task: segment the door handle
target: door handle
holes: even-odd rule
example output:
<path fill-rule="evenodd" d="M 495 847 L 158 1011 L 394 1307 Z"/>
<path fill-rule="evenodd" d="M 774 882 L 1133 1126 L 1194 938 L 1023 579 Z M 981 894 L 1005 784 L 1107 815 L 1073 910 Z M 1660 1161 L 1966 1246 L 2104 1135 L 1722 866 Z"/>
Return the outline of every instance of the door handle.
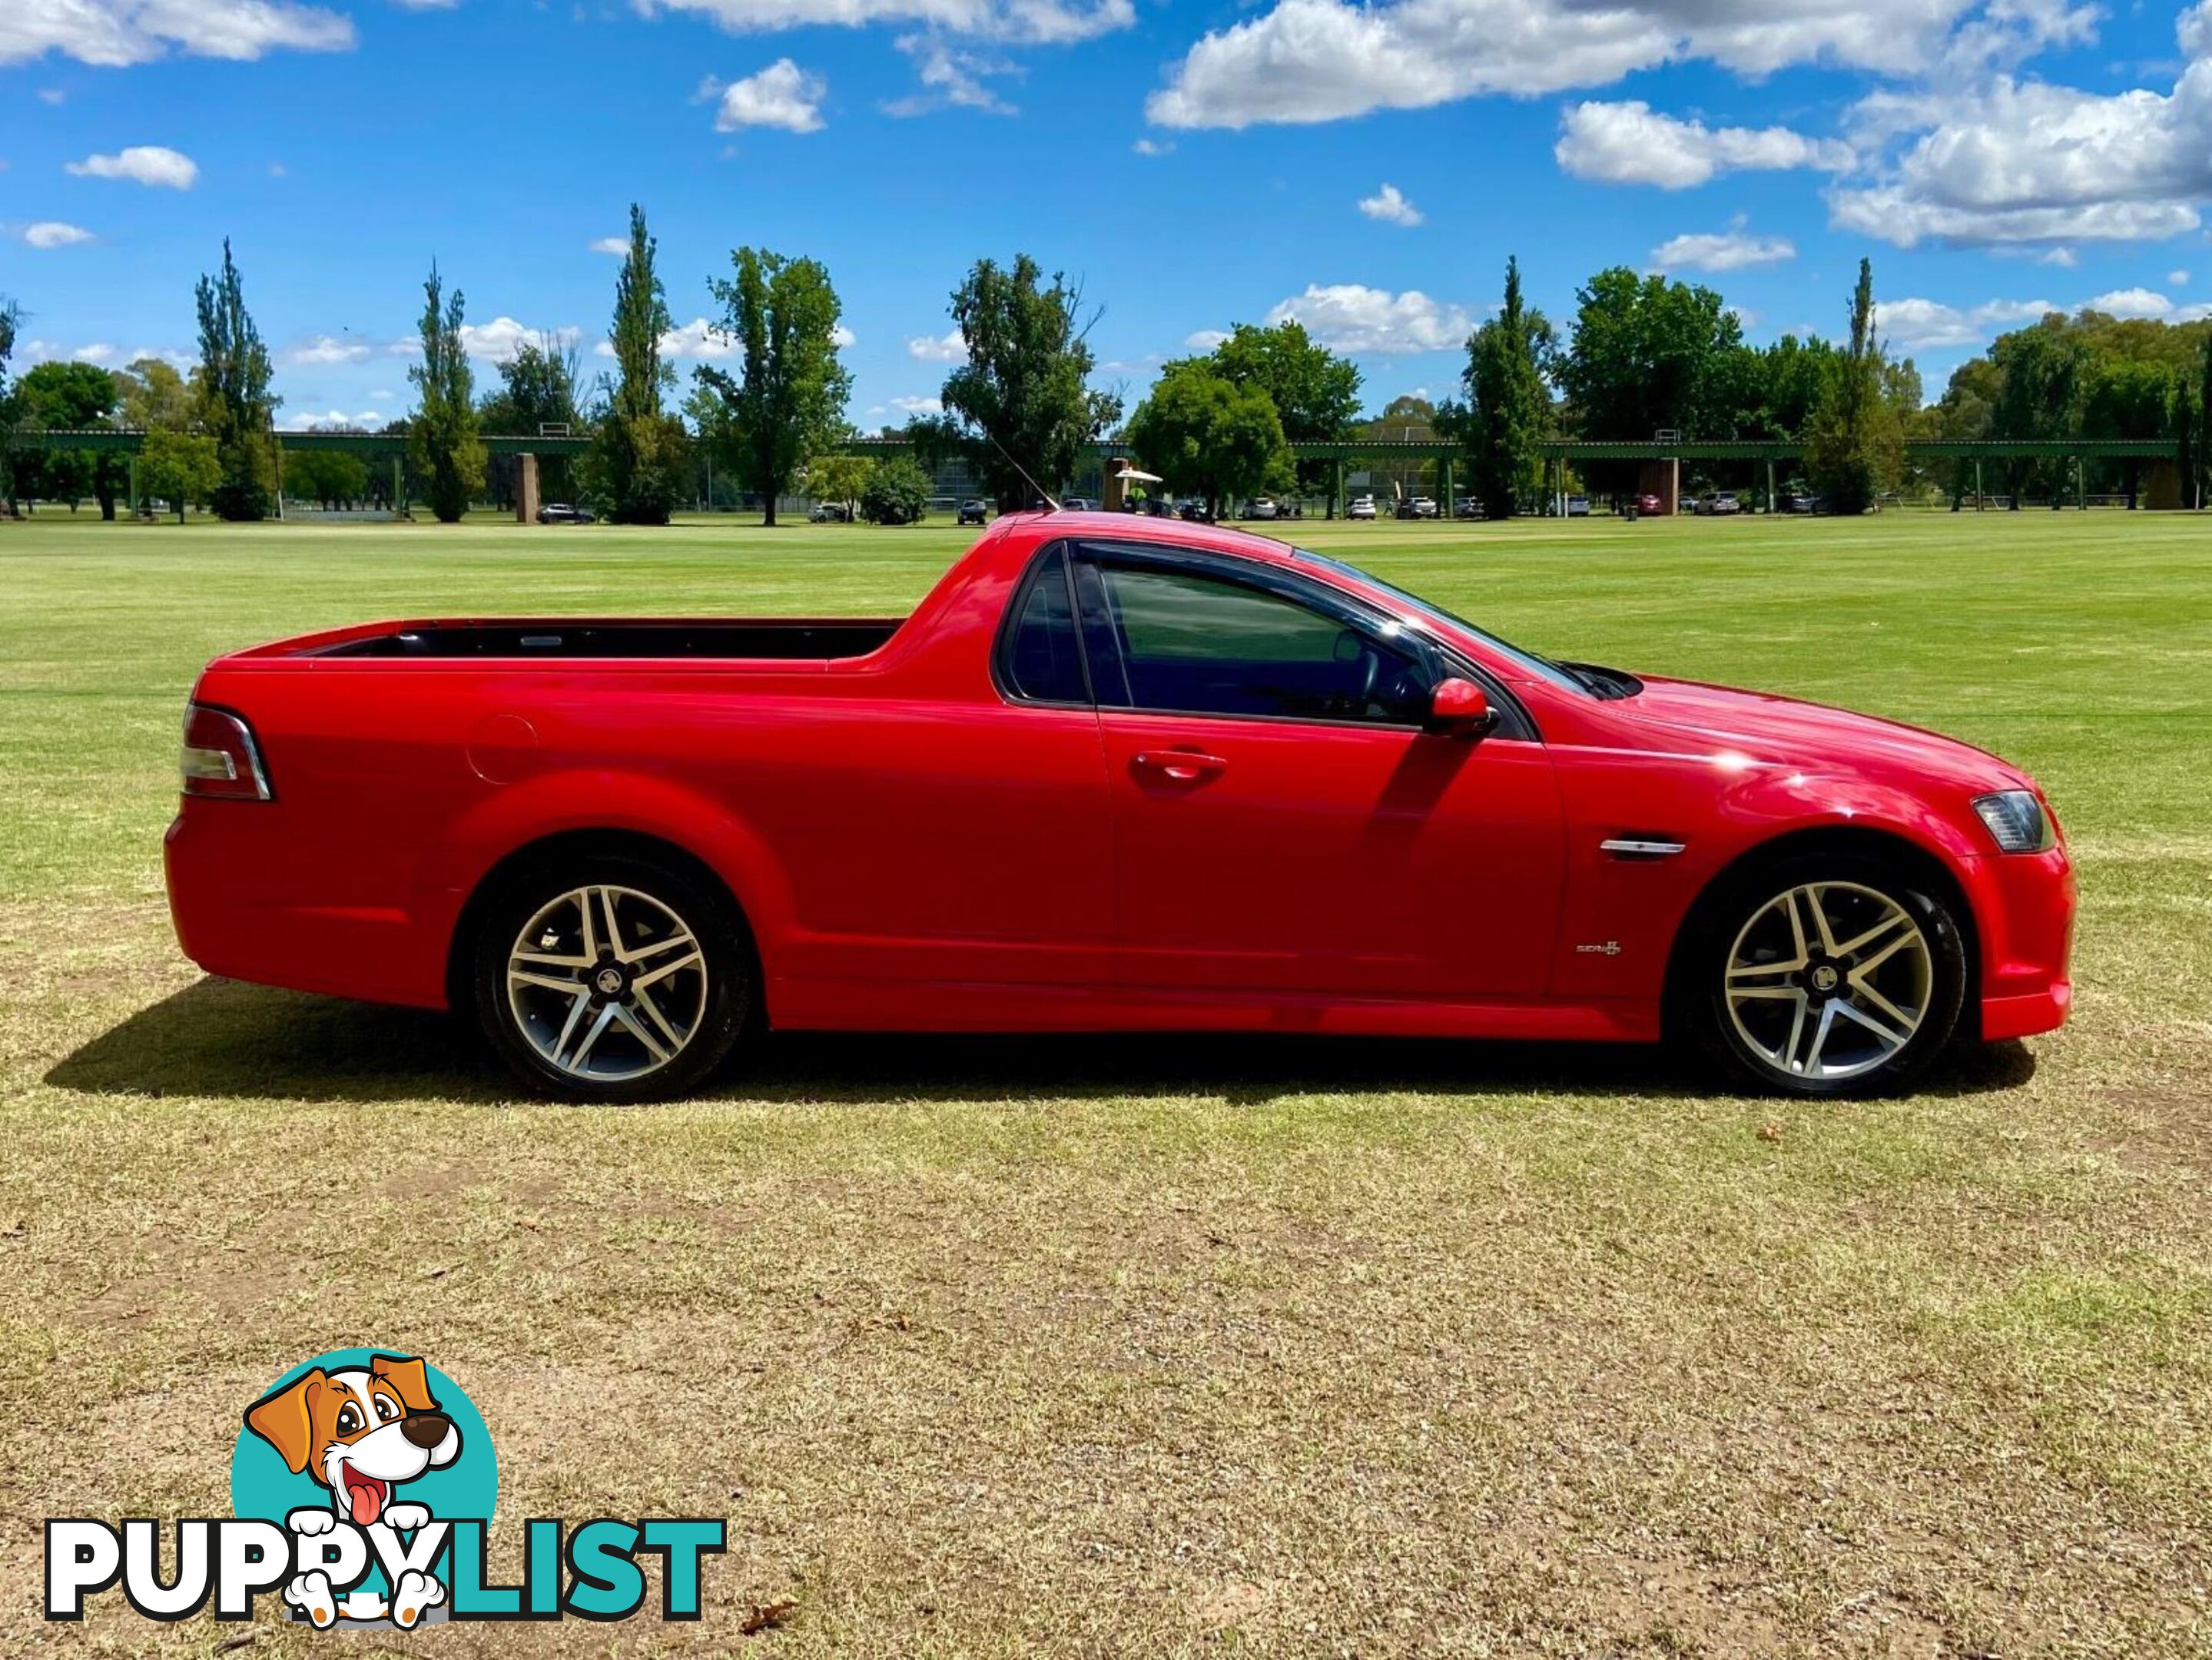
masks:
<path fill-rule="evenodd" d="M 1134 764 L 1138 769 L 1158 773 L 1176 782 L 1192 782 L 1217 776 L 1227 769 L 1228 761 L 1219 757 L 1191 751 L 1143 751 L 1134 756 Z"/>

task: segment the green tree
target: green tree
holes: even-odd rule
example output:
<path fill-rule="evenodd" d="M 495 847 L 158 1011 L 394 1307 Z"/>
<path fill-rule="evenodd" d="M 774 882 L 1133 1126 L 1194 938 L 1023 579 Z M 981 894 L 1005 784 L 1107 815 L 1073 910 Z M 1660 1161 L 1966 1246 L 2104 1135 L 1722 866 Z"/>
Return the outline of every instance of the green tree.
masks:
<path fill-rule="evenodd" d="M 1851 304 L 1850 344 L 1832 369 L 1806 441 L 1806 464 L 1815 487 L 1826 496 L 1831 511 L 1842 514 L 1861 514 L 1875 505 L 1881 493 L 1895 486 L 1903 462 L 1903 441 L 1895 405 L 1885 392 L 1886 357 L 1877 335 L 1870 261 L 1863 259 Z"/>
<path fill-rule="evenodd" d="M 2177 389 L 2185 384 L 2172 368 L 2157 362 L 2117 360 L 2095 363 L 2091 368 L 2082 400 L 2080 435 L 2086 439 L 2153 441 L 2171 437 Z M 2138 506 L 2142 462 L 2138 458 L 2123 458 L 2117 465 L 2130 509 Z"/>
<path fill-rule="evenodd" d="M 1557 346 L 1553 331 L 1542 313 L 1524 305 L 1516 258 L 1510 258 L 1501 310 L 1479 328 L 1468 343 L 1469 361 L 1462 379 L 1469 403 L 1456 417 L 1468 452 L 1470 485 L 1490 519 L 1508 518 L 1541 490 L 1542 444 L 1550 427 L 1550 400 L 1544 374 Z"/>
<path fill-rule="evenodd" d="M 19 418 L 17 395 L 7 373 L 22 319 L 21 309 L 13 300 L 0 295 L 0 497 L 3 497 L 10 512 L 14 511 L 16 496 L 15 428 Z"/>
<path fill-rule="evenodd" d="M 179 525 L 185 522 L 187 504 L 207 504 L 224 485 L 225 478 L 216 441 L 204 435 L 160 429 L 149 432 L 139 456 L 140 487 L 147 497 L 167 499 L 174 506 Z"/>
<path fill-rule="evenodd" d="M 2003 336 L 1992 344 L 1990 355 L 2000 372 L 1999 392 L 1992 411 L 1990 437 L 2002 441 L 2063 441 L 2076 435 L 2093 356 L 2090 342 L 2063 316 L 2052 313 L 2032 326 Z M 2016 459 L 2008 464 L 2012 508 L 2018 508 L 2024 488 L 2047 493 L 2057 506 L 2064 487 L 2064 462 L 2057 459 Z"/>
<path fill-rule="evenodd" d="M 988 259 L 979 261 L 951 297 L 951 311 L 966 345 L 967 362 L 947 376 L 942 396 L 945 416 L 913 422 L 908 429 L 923 455 L 962 454 L 1004 511 L 1028 507 L 1036 489 L 1055 493 L 1073 471 L 1083 447 L 1101 436 L 1121 415 L 1120 398 L 1087 386 L 1095 361 L 1085 336 L 1097 318 L 1081 319 L 1081 294 L 1058 274 L 1043 288 L 1041 268 L 1024 253 L 1006 269 Z"/>
<path fill-rule="evenodd" d="M 661 396 L 674 385 L 674 371 L 660 359 L 660 343 L 672 323 L 655 266 L 657 243 L 648 234 L 642 207 L 631 204 L 629 247 L 617 279 L 610 341 L 618 369 L 603 417 L 596 427 L 592 453 L 595 488 L 611 521 L 627 524 L 665 525 L 687 479 L 689 440 L 680 420 L 662 411 Z"/>
<path fill-rule="evenodd" d="M 878 463 L 866 456 L 823 454 L 809 462 L 805 482 L 808 492 L 818 501 L 843 503 L 848 510 L 854 509 L 877 469 Z"/>
<path fill-rule="evenodd" d="M 49 362 L 37 364 L 20 379 L 19 396 L 21 416 L 39 427 L 73 429 L 108 428 L 120 398 L 115 379 L 108 371 L 85 362 Z M 129 463 L 122 455 L 101 453 L 48 451 L 43 458 L 47 495 L 75 496 L 88 489 L 97 499 L 103 520 L 114 520 L 116 498 L 127 483 Z"/>
<path fill-rule="evenodd" d="M 424 283 L 426 306 L 418 325 L 422 361 L 407 372 L 418 391 L 417 405 L 410 421 L 409 458 L 425 481 L 427 499 L 441 523 L 459 522 L 483 480 L 485 452 L 480 440 L 472 374 L 463 340 L 464 295 L 458 288 L 446 298 L 435 262 Z"/>
<path fill-rule="evenodd" d="M 2212 477 L 2212 329 L 2207 329 L 2197 362 L 2198 386 L 2191 424 L 2194 428 L 2195 445 L 2183 447 L 2183 505 L 2192 508 L 2203 506 L 2206 481 Z"/>
<path fill-rule="evenodd" d="M 1286 441 L 1291 444 L 1337 441 L 1349 437 L 1358 413 L 1361 373 L 1356 364 L 1312 341 L 1304 325 L 1294 319 L 1266 327 L 1238 323 L 1211 354 L 1216 371 L 1238 386 L 1264 389 L 1275 406 Z M 1324 459 L 1296 464 L 1295 487 L 1306 490 L 1325 489 L 1331 464 Z"/>
<path fill-rule="evenodd" d="M 241 280 L 226 237 L 220 276 L 200 277 L 196 290 L 200 362 L 194 374 L 200 427 L 215 441 L 223 477 L 210 499 L 216 513 L 228 520 L 257 520 L 265 517 L 271 502 L 274 479 L 273 416 L 282 400 L 270 392 L 271 359 L 244 303 Z"/>
<path fill-rule="evenodd" d="M 369 493 L 370 471 L 360 458 L 340 451 L 320 449 L 286 451 L 283 472 L 285 494 L 293 500 L 312 502 L 334 511 L 365 500 Z"/>
<path fill-rule="evenodd" d="M 744 486 L 763 496 L 765 526 L 775 524 L 776 502 L 816 452 L 841 435 L 852 375 L 839 362 L 836 339 L 841 307 L 825 268 L 817 262 L 742 246 L 732 252 L 734 279 L 710 279 L 710 289 L 724 311 L 714 331 L 739 346 L 743 362 L 735 378 L 710 365 L 698 368 L 696 379 L 720 402 L 710 442 Z"/>
<path fill-rule="evenodd" d="M 186 431 L 197 417 L 192 392 L 183 376 L 173 365 L 160 358 L 139 358 L 115 374 L 122 425 L 143 430 Z"/>
<path fill-rule="evenodd" d="M 1224 501 L 1256 491 L 1285 447 L 1283 427 L 1269 394 L 1257 385 L 1240 385 L 1220 374 L 1209 358 L 1170 363 L 1129 420 L 1126 435 L 1140 459 L 1173 489 L 1203 495 L 1213 516 L 1219 518 Z"/>
<path fill-rule="evenodd" d="M 1674 429 L 1694 439 L 1714 422 L 1717 373 L 1724 356 L 1741 344 L 1741 325 L 1717 291 L 1616 267 L 1597 273 L 1577 294 L 1578 310 L 1570 347 L 1558 365 L 1557 377 L 1584 438 L 1623 441 L 1649 441 L 1657 430 Z"/>
<path fill-rule="evenodd" d="M 566 427 L 572 434 L 583 425 L 578 403 L 579 360 L 575 347 L 550 334 L 542 334 L 535 340 L 523 342 L 509 358 L 495 366 L 501 385 L 481 401 L 478 412 L 479 429 L 485 433 L 537 435 L 548 428 Z M 547 501 L 568 500 L 573 494 L 570 464 L 567 457 L 539 457 L 540 494 Z M 487 456 L 485 477 L 491 494 L 501 502 L 512 502 L 520 462 L 514 456 Z"/>
<path fill-rule="evenodd" d="M 860 496 L 861 515 L 871 523 L 896 526 L 919 523 L 927 512 L 932 488 L 929 476 L 912 459 L 901 454 L 875 465 Z"/>

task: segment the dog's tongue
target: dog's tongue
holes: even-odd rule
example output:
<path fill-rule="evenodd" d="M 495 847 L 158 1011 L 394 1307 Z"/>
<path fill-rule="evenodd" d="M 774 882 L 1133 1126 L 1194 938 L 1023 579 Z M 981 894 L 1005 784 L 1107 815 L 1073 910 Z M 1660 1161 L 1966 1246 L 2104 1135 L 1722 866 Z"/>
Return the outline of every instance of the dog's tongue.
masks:
<path fill-rule="evenodd" d="M 382 1484 L 357 1479 L 348 1487 L 353 1522 L 365 1528 L 376 1522 L 383 1508 Z"/>

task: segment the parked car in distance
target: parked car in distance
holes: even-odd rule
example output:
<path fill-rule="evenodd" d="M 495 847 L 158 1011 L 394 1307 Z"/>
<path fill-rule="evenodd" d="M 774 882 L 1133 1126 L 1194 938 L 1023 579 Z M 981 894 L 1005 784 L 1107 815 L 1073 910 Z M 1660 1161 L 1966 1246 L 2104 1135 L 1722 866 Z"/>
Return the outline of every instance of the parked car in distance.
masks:
<path fill-rule="evenodd" d="M 1456 495 L 1454 501 L 1453 517 L 1462 520 L 1484 520 L 1487 515 L 1480 499 L 1471 495 Z"/>
<path fill-rule="evenodd" d="M 341 628 L 218 658 L 190 693 L 165 870 L 182 948 L 210 973 L 305 991 L 467 1013 L 532 1087 L 604 1103 L 684 1094 L 763 1030 L 1266 1031 L 1690 1043 L 1739 1084 L 1822 1098 L 1906 1087 L 1958 1035 L 1991 1043 L 2056 1028 L 2069 1012 L 2074 875 L 2056 820 L 2032 778 L 1995 757 L 1924 730 L 1778 697 L 1542 658 L 1346 563 L 1245 532 L 1113 514 L 1005 514 L 905 618 L 401 620 Z"/>
<path fill-rule="evenodd" d="M 1207 504 L 1202 498 L 1187 497 L 1177 502 L 1175 510 L 1177 517 L 1187 522 L 1211 524 L 1213 516 Z"/>
<path fill-rule="evenodd" d="M 596 522 L 596 516 L 587 510 L 571 503 L 542 503 L 536 514 L 537 522 L 542 525 L 562 524 L 589 525 Z"/>
<path fill-rule="evenodd" d="M 1567 517 L 1589 517 L 1591 511 L 1591 503 L 1588 496 L 1574 495 L 1566 498 L 1565 513 Z"/>
<path fill-rule="evenodd" d="M 1657 493 L 1644 492 L 1639 494 L 1633 498 L 1634 509 L 1640 516 L 1661 516 L 1664 512 L 1664 502 Z"/>
<path fill-rule="evenodd" d="M 1352 500 L 1346 507 L 1346 519 L 1374 520 L 1378 515 L 1374 497 L 1370 495 L 1364 495 Z"/>
<path fill-rule="evenodd" d="M 810 521 L 814 522 L 851 522 L 852 512 L 848 505 L 841 502 L 817 502 L 810 512 Z"/>
<path fill-rule="evenodd" d="M 1425 496 L 1414 496 L 1401 499 L 1398 509 L 1398 516 L 1404 519 L 1419 520 L 1437 518 L 1439 514 L 1437 505 L 1433 498 Z"/>
<path fill-rule="evenodd" d="M 1729 516 L 1741 513 L 1741 505 L 1735 495 L 1730 492 L 1709 492 L 1697 499 L 1695 514 L 1705 516 Z"/>
<path fill-rule="evenodd" d="M 1248 503 L 1243 515 L 1247 520 L 1272 520 L 1279 517 L 1279 506 L 1272 498 L 1260 497 Z"/>
<path fill-rule="evenodd" d="M 1070 496 L 1061 499 L 1060 505 L 1060 510 L 1067 512 L 1085 512 L 1096 510 L 1096 504 L 1090 499 L 1079 496 Z"/>
<path fill-rule="evenodd" d="M 980 526 L 987 524 L 989 515 L 988 503 L 980 498 L 967 498 L 960 503 L 957 512 L 957 523 L 960 526 Z"/>

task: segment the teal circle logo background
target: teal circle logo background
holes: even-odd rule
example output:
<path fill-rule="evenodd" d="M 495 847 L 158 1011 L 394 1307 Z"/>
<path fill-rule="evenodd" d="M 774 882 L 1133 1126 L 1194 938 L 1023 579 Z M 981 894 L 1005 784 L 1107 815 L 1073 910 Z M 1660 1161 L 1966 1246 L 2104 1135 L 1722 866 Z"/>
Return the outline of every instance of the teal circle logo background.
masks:
<path fill-rule="evenodd" d="M 253 1403 L 318 1367 L 327 1372 L 347 1367 L 366 1367 L 374 1354 L 400 1355 L 398 1350 L 363 1347 L 332 1351 L 291 1367 L 239 1408 L 240 1428 L 230 1470 L 234 1511 L 240 1518 L 257 1517 L 283 1525 L 291 1510 L 308 1507 L 331 1509 L 337 1503 L 329 1488 L 318 1481 L 314 1466 L 295 1475 L 275 1448 L 244 1424 L 245 1413 Z M 454 1462 L 398 1486 L 392 1501 L 426 1505 L 434 1520 L 491 1520 L 497 1492 L 496 1464 L 488 1426 L 475 1406 L 450 1376 L 425 1361 L 425 1374 L 433 1396 L 459 1432 L 462 1446 Z"/>

